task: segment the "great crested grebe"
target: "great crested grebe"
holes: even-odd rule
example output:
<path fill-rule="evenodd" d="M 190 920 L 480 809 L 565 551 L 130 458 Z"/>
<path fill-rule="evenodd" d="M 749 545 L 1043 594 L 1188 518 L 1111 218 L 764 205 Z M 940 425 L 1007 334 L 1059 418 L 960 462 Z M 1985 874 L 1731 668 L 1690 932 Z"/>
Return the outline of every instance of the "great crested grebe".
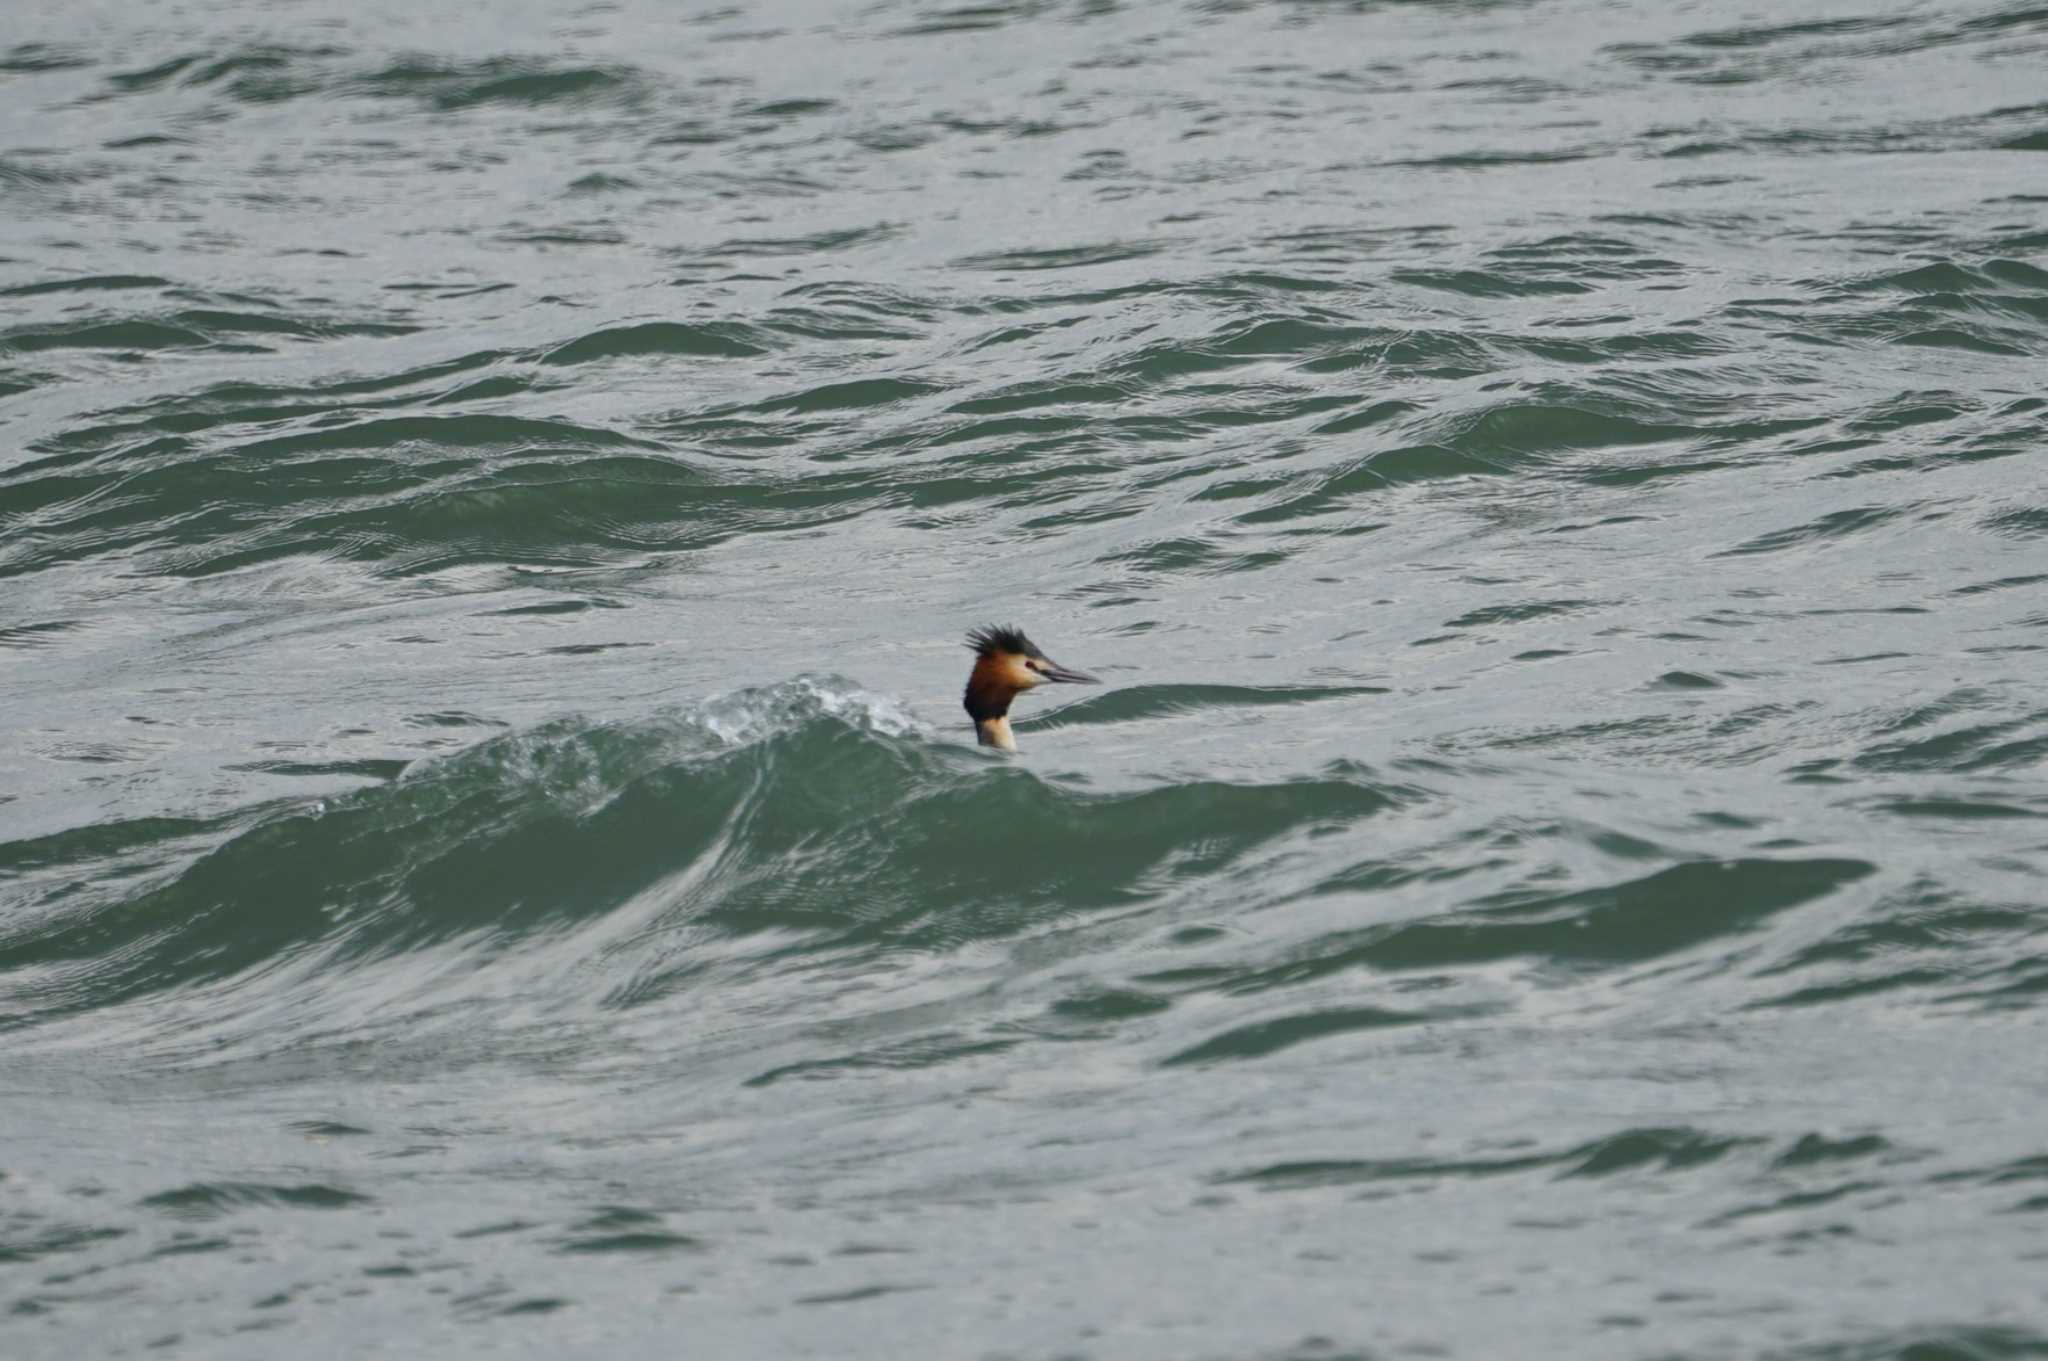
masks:
<path fill-rule="evenodd" d="M 1017 749 L 1007 717 L 1011 702 L 1018 693 L 1049 682 L 1100 684 L 1097 677 L 1056 665 L 1016 627 L 990 625 L 969 632 L 967 645 L 978 656 L 965 688 L 963 703 L 968 714 L 974 720 L 979 744 L 1014 753 Z"/>

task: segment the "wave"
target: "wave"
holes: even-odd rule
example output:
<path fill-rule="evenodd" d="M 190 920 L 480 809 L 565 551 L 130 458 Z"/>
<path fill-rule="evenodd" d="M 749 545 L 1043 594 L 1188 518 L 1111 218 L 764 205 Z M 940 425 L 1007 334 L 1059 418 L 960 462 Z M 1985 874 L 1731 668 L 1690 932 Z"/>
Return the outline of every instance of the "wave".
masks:
<path fill-rule="evenodd" d="M 1148 577 L 1254 571 L 1296 560 L 1314 538 L 1377 530 L 1365 507 L 1503 494 L 1518 486 L 1615 487 L 1751 468 L 1797 456 L 1871 450 L 1822 474 L 1845 478 L 2018 455 L 2038 437 L 2038 414 L 2019 402 L 1994 412 L 1947 388 L 1823 403 L 1806 374 L 1758 364 L 1757 332 L 1822 344 L 1968 350 L 2007 359 L 2041 350 L 2045 275 L 2010 251 L 1788 282 L 1787 295 L 1714 301 L 1691 313 L 1633 317 L 1624 305 L 1585 324 L 1516 327 L 1460 315 L 1472 300 L 1545 296 L 1557 286 L 1604 291 L 1665 277 L 1677 224 L 1636 214 L 1588 231 L 1526 235 L 1421 267 L 1412 234 L 1368 242 L 1397 253 L 1380 288 L 1244 266 L 1076 290 L 1070 270 L 1094 253 L 973 257 L 945 287 L 827 279 L 776 289 L 763 305 L 672 317 L 611 314 L 511 346 L 308 384 L 230 382 L 103 411 L 29 447 L 29 459 L 0 477 L 0 513 L 22 516 L 0 574 L 119 559 L 125 576 L 199 577 L 295 558 L 364 564 L 367 577 L 406 577 L 466 566 L 628 567 L 735 538 L 880 516 L 924 529 L 969 503 L 1025 534 L 1138 517 L 1186 484 L 1188 503 L 1241 501 L 1150 545 L 1118 544 L 1103 560 Z M 414 309 L 338 311 L 332 302 L 199 292 L 153 274 L 108 272 L 34 281 L 8 290 L 39 314 L 0 335 L 0 349 L 61 372 L 0 371 L 0 391 L 60 389 L 113 362 L 157 364 L 321 346 L 394 344 L 423 329 Z M 1729 559 L 1869 541 L 1886 521 L 1902 531 L 1914 506 L 1865 505 L 1723 546 Z M 686 403 L 597 423 L 560 416 L 559 393 L 606 382 L 663 387 L 686 374 Z M 892 239 L 885 226 L 667 251 L 687 268 L 719 268 L 748 253 L 833 252 Z M 955 359 L 1001 345 L 1003 365 L 902 363 L 952 320 Z M 2020 506 L 1985 526 L 2006 538 L 2038 536 L 2039 512 Z M 842 344 L 866 347 L 862 370 L 809 361 Z M 1171 322 L 1120 330 L 1116 314 L 1171 313 Z M 1353 235 L 1306 231 L 1284 241 L 1357 244 Z M 583 456 L 600 445 L 645 456 L 608 463 Z M 1464 382 L 1514 370 L 1535 374 L 1515 384 Z M 1048 273 L 992 280 L 996 268 Z M 1067 342 L 1087 336 L 1087 367 Z M 1391 287 L 1414 305 L 1388 309 Z"/>
<path fill-rule="evenodd" d="M 113 842 L 98 834 L 61 846 L 0 845 L 0 867 L 23 904 L 0 937 L 0 1026 L 20 1028 L 141 999 L 209 997 L 202 1026 L 273 1035 L 279 1007 L 312 1026 L 323 1011 L 377 997 L 379 1010 L 438 1009 L 494 988 L 493 964 L 543 961 L 553 973 L 603 978 L 595 999 L 563 992 L 559 1004 L 627 1010 L 688 986 L 725 942 L 754 941 L 752 959 L 946 950 L 1148 900 L 1177 879 L 1209 876 L 1259 845 L 1304 827 L 1345 825 L 1417 797 L 1350 771 L 1258 786 L 1195 780 L 1118 793 L 1090 793 L 926 734 L 893 703 L 836 677 L 804 677 L 621 723 L 563 719 L 410 767 L 399 778 L 330 800 L 288 803 L 212 829 L 219 843 L 172 873 L 110 872 L 108 856 L 169 837 L 203 838 L 209 826 L 139 827 Z M 76 891 L 80 860 L 98 862 L 91 893 Z M 27 874 L 60 859 L 66 874 Z"/>
<path fill-rule="evenodd" d="M 1499 1017 L 1533 990 L 1593 988 L 1604 997 L 1682 969 L 1698 1005 L 1781 1012 L 1905 991 L 1939 1007 L 2027 1006 L 2043 978 L 2034 917 L 2019 903 L 1982 908 L 1931 882 L 1901 896 L 1875 860 L 1792 852 L 1703 859 L 1604 827 L 1460 812 L 1442 784 L 1464 779 L 1456 765 L 1405 763 L 1399 779 L 1350 761 L 1257 782 L 1173 774 L 1106 792 L 933 735 L 890 700 L 837 676 L 807 676 L 609 723 L 567 716 L 401 769 L 384 762 L 284 770 L 376 781 L 337 798 L 290 798 L 209 819 L 137 819 L 0 846 L 0 1028 L 60 1042 L 79 1018 L 97 1035 L 174 1054 L 270 1051 L 334 1036 L 422 1036 L 445 1024 L 478 1042 L 540 1020 L 614 1030 L 633 1013 L 802 1024 L 849 979 L 863 980 L 859 1037 L 831 1035 L 753 1073 L 754 1086 L 977 1061 L 1034 1039 L 1153 1034 L 1161 1068 L 1267 1065 Z M 1108 692 L 1036 720 L 1041 728 L 1147 720 L 1193 708 L 1312 704 L 1376 693 L 1369 687 L 1165 686 Z M 1073 958 L 1076 968 L 1013 989 L 995 1014 L 974 1000 L 974 952 L 1029 937 L 1018 958 Z M 1562 887 L 1502 856 L 1527 841 L 1651 862 Z M 943 957 L 938 1008 L 897 1026 L 891 990 Z M 477 1008 L 514 1013 L 480 1027 Z"/>
<path fill-rule="evenodd" d="M 1385 687 L 1361 685 L 1260 687 L 1177 683 L 1128 685 L 1062 706 L 1056 713 L 1016 722 L 1017 731 L 1052 730 L 1073 726 L 1121 722 L 1214 708 L 1283 706 L 1387 694 Z"/>

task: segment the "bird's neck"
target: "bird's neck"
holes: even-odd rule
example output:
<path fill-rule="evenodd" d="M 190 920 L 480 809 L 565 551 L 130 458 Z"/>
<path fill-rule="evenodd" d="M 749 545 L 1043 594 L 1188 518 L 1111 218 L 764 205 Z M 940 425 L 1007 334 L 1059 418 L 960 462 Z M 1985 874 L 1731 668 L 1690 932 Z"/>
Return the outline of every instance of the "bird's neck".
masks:
<path fill-rule="evenodd" d="M 991 747 L 1010 753 L 1017 751 L 1007 715 L 998 715 L 993 717 L 978 719 L 975 725 L 980 745 Z"/>

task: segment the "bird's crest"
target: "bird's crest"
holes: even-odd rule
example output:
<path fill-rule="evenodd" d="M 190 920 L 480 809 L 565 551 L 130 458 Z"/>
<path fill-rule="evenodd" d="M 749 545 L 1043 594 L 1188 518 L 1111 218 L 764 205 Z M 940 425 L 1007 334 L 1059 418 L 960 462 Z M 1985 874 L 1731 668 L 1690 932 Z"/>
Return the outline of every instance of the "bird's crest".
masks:
<path fill-rule="evenodd" d="M 1045 655 L 1029 640 L 1022 630 L 1013 625 L 988 625 L 970 631 L 966 646 L 982 658 L 1004 653 L 1040 658 Z"/>

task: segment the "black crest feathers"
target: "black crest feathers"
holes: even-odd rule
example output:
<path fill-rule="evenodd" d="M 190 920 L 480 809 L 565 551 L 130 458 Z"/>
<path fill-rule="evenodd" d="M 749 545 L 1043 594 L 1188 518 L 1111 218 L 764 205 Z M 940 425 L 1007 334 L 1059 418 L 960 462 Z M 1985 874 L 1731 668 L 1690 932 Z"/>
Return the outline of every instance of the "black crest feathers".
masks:
<path fill-rule="evenodd" d="M 968 635 L 967 646 L 979 656 L 985 657 L 999 653 L 1013 653 L 1031 657 L 1043 657 L 1042 653 L 1018 627 L 989 625 L 972 630 Z"/>

